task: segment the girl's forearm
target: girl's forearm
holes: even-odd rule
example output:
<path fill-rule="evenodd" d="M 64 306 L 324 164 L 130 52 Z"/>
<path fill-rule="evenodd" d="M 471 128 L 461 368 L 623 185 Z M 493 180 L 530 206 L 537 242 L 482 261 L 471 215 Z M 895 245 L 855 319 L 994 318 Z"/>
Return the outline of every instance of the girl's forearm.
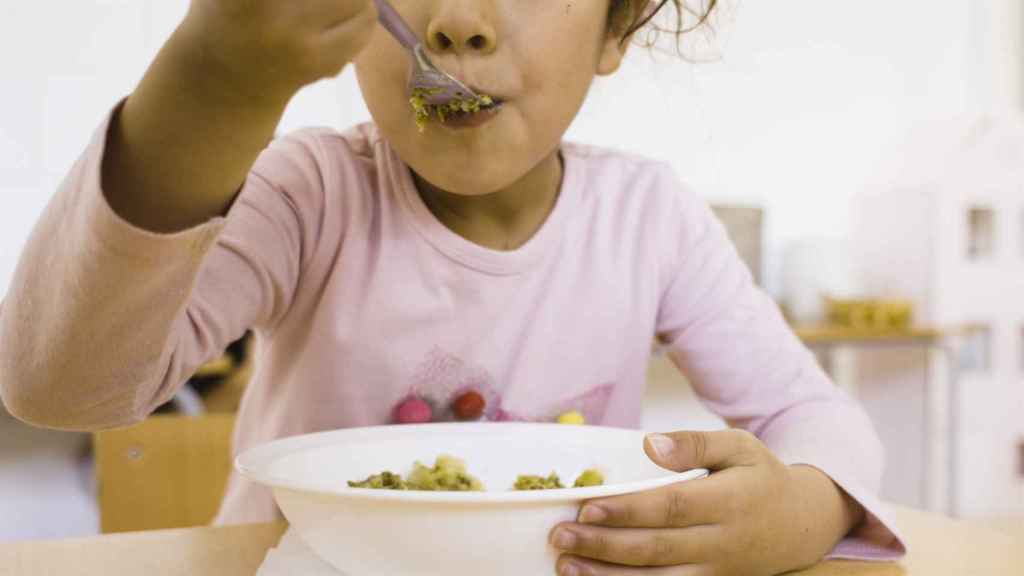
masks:
<path fill-rule="evenodd" d="M 240 91 L 228 73 L 208 59 L 185 25 L 178 29 L 161 51 L 134 92 L 111 123 L 103 165 L 103 189 L 108 202 L 119 215 L 135 225 L 156 232 L 174 232 L 197 225 L 226 211 L 259 154 L 268 144 L 289 100 L 288 95 L 270 90 L 258 96 Z"/>
<path fill-rule="evenodd" d="M 799 515 L 804 536 L 803 540 L 807 555 L 812 555 L 816 561 L 833 549 L 837 543 L 863 521 L 865 514 L 864 508 L 840 488 L 828 475 L 814 467 L 803 465 L 795 465 L 789 467 L 794 487 L 801 496 L 802 506 Z"/>

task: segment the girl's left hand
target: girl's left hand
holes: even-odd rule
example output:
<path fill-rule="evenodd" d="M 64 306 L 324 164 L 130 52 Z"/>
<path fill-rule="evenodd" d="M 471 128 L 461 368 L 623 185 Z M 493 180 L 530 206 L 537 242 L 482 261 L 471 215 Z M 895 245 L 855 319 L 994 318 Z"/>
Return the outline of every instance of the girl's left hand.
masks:
<path fill-rule="evenodd" d="M 714 432 L 684 432 L 648 436 L 644 448 L 651 460 L 663 467 L 680 472 L 696 468 L 710 468 L 711 476 L 646 492 L 589 501 L 582 508 L 577 522 L 560 524 L 551 533 L 551 543 L 564 553 L 557 564 L 560 576 L 767 576 L 815 564 L 863 517 L 863 510 L 823 473 L 809 466 L 785 466 L 754 436 L 738 429 Z"/>

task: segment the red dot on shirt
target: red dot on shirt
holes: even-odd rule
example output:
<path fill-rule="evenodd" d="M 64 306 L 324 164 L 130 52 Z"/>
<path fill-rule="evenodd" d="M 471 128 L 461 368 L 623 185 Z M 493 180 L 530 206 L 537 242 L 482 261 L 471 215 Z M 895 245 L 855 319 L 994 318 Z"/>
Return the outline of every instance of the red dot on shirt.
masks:
<path fill-rule="evenodd" d="M 474 390 L 470 390 L 460 395 L 452 404 L 452 409 L 456 419 L 466 421 L 479 419 L 483 414 L 486 407 L 486 401 L 480 393 Z"/>
<path fill-rule="evenodd" d="M 432 407 L 424 400 L 418 397 L 409 397 L 397 405 L 394 410 L 393 419 L 397 424 L 418 424 L 431 422 L 433 415 Z"/>

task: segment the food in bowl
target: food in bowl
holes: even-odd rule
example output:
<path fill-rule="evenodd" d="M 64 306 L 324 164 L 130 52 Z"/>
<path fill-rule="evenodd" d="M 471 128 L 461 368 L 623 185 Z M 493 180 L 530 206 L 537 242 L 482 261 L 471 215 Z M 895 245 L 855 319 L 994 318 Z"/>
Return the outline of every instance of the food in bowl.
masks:
<path fill-rule="evenodd" d="M 561 482 L 559 476 L 553 472 L 546 477 L 531 475 L 519 475 L 514 485 L 514 490 L 535 490 L 558 489 L 565 488 Z"/>
<path fill-rule="evenodd" d="M 600 486 L 604 485 L 605 479 L 603 474 L 598 469 L 587 469 L 576 480 L 573 487 L 587 487 Z"/>
<path fill-rule="evenodd" d="M 553 472 L 546 477 L 531 475 L 519 475 L 514 486 L 514 490 L 536 490 L 559 489 L 565 488 L 557 474 Z M 579 476 L 574 483 L 573 487 L 578 488 L 583 487 L 600 486 L 604 484 L 604 476 L 598 469 L 588 469 Z"/>
<path fill-rule="evenodd" d="M 400 475 L 389 471 L 385 471 L 379 474 L 373 475 L 362 481 L 351 481 L 347 484 L 351 487 L 377 489 L 404 490 L 409 489 L 408 483 L 402 479 Z"/>
<path fill-rule="evenodd" d="M 448 455 L 441 455 L 436 459 L 433 467 L 428 467 L 417 461 L 413 466 L 413 470 L 406 480 L 401 475 L 388 471 L 372 475 L 364 480 L 348 482 L 349 487 L 386 490 L 457 491 L 483 491 L 484 487 L 481 481 L 468 473 L 464 460 Z M 557 473 L 553 472 L 546 477 L 531 475 L 519 475 L 513 487 L 516 491 L 559 489 L 565 488 Z M 596 469 L 588 469 L 577 478 L 573 487 L 585 487 L 604 485 L 604 475 Z"/>
<path fill-rule="evenodd" d="M 360 488 L 397 490 L 446 491 L 484 491 L 483 485 L 478 479 L 467 472 L 465 464 L 462 460 L 448 455 L 441 455 L 436 459 L 433 467 L 426 466 L 419 462 L 414 463 L 413 471 L 405 481 L 400 475 L 387 471 L 373 475 L 362 481 L 348 481 L 349 487 Z"/>

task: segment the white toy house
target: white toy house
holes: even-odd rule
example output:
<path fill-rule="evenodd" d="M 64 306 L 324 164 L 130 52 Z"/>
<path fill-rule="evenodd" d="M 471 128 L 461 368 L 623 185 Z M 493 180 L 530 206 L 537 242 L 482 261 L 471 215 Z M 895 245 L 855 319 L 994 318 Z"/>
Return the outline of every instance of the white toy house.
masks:
<path fill-rule="evenodd" d="M 1024 118 L 982 117 L 939 127 L 908 145 L 908 157 L 900 159 L 902 173 L 883 187 L 858 199 L 852 240 L 864 288 L 868 296 L 908 298 L 914 302 L 917 324 L 966 329 L 959 338 L 959 374 L 954 415 L 945 414 L 940 399 L 946 390 L 917 390 L 939 413 L 932 418 L 933 443 L 944 444 L 949 424 L 953 423 L 956 513 L 964 516 L 999 517 L 1024 514 Z M 859 367 L 860 380 L 875 386 L 902 386 L 915 377 L 910 371 L 874 368 L 866 358 Z M 934 462 L 925 473 L 942 475 L 949 483 L 948 462 Z M 890 420 L 913 420 L 914 409 L 908 405 L 904 411 L 888 411 Z M 879 428 L 898 436 L 901 421 L 879 422 Z M 900 455 L 890 453 L 889 467 L 900 467 Z M 923 495 L 923 500 L 947 499 L 948 495 Z"/>

